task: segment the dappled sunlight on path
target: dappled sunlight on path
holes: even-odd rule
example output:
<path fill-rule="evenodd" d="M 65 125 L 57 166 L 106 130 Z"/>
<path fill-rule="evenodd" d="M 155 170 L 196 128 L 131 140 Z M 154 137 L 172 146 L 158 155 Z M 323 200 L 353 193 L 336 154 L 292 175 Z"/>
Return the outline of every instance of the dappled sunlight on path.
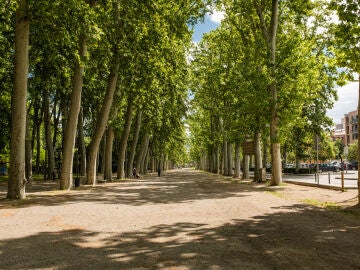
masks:
<path fill-rule="evenodd" d="M 130 179 L 125 181 L 102 184 L 95 187 L 84 186 L 72 191 L 55 191 L 56 183 L 46 183 L 37 189 L 35 183 L 29 191 L 29 198 L 23 202 L 0 201 L 0 269 L 227 269 L 357 269 L 360 265 L 360 259 L 357 255 L 360 245 L 360 220 L 337 212 L 318 208 L 288 199 L 284 193 L 293 186 L 269 187 L 265 184 L 242 182 L 234 179 L 192 170 L 182 170 L 165 172 L 161 177 L 150 175 L 143 176 L 140 180 Z M 303 193 L 307 188 L 295 189 Z"/>

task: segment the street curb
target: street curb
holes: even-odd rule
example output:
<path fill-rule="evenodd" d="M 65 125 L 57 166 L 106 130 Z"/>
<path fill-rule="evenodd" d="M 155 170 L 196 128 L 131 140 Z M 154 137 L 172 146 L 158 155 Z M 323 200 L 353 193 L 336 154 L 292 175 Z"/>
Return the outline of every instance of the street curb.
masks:
<path fill-rule="evenodd" d="M 315 187 L 328 189 L 335 190 L 340 190 L 341 192 L 342 188 L 341 187 L 325 185 L 314 183 L 308 183 L 295 181 L 287 180 L 283 180 L 283 182 L 293 184 L 305 186 Z M 345 187 L 345 189 L 357 189 L 357 187 Z"/>

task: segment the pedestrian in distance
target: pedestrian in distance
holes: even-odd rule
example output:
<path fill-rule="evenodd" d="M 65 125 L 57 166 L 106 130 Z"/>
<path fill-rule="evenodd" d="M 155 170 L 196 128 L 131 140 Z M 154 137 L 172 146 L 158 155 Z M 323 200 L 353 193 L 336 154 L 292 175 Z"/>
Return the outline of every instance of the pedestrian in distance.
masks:
<path fill-rule="evenodd" d="M 137 171 L 135 167 L 134 166 L 132 172 L 133 178 L 140 178 L 140 177 L 137 173 Z"/>

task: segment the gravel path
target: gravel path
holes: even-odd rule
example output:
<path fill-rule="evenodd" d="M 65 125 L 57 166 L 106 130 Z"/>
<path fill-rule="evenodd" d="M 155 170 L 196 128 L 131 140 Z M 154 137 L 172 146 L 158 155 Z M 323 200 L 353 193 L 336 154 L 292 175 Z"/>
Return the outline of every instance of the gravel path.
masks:
<path fill-rule="evenodd" d="M 103 184 L 94 187 L 84 186 L 70 192 L 58 191 L 56 183 L 36 183 L 27 189 L 28 199 L 19 203 L 0 199 L 0 269 L 360 269 L 360 220 L 357 215 L 347 214 L 342 211 L 334 211 L 309 205 L 304 202 L 334 206 L 351 206 L 356 203 L 356 191 L 342 192 L 288 184 L 278 187 L 269 187 L 264 184 L 248 183 L 192 170 L 183 169 L 167 172 L 161 177 L 150 175 L 137 180 Z M 0 196 L 4 199 L 6 188 L 3 184 L 0 188 Z"/>

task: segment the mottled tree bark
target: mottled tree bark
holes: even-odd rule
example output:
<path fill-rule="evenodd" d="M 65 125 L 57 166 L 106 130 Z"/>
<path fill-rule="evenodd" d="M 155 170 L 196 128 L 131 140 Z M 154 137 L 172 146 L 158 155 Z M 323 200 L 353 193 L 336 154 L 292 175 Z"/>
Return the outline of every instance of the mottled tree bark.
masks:
<path fill-rule="evenodd" d="M 215 168 L 214 173 L 219 174 L 219 164 L 220 160 L 219 155 L 219 146 L 217 143 L 214 147 L 214 152 Z"/>
<path fill-rule="evenodd" d="M 45 91 L 43 99 L 44 113 L 45 136 L 46 145 L 47 157 L 47 172 L 46 170 L 47 175 L 47 179 L 52 180 L 54 180 L 53 173 L 55 169 L 55 160 L 53 144 L 51 130 L 50 112 L 49 99 L 49 93 L 48 89 L 43 90 Z"/>
<path fill-rule="evenodd" d="M 106 154 L 106 140 L 107 136 L 106 135 L 106 131 L 105 131 L 102 138 L 99 149 L 100 157 L 101 159 L 100 166 L 99 170 L 100 174 L 104 175 L 105 174 L 105 170 Z"/>
<path fill-rule="evenodd" d="M 140 130 L 141 126 L 142 116 L 142 111 L 139 109 L 137 112 L 136 122 L 135 127 L 134 134 L 130 151 L 129 155 L 128 170 L 128 175 L 131 175 L 132 171 L 133 166 L 137 166 L 137 164 L 134 164 L 134 160 L 136 152 L 136 147 L 137 147 Z"/>
<path fill-rule="evenodd" d="M 26 181 L 25 176 L 25 146 L 26 124 L 26 106 L 27 88 L 28 76 L 29 28 L 30 22 L 28 14 L 28 0 L 19 1 L 19 5 L 16 11 L 15 22 L 15 56 L 14 79 L 14 86 L 11 101 L 12 101 L 11 108 L 12 112 L 11 131 L 10 158 L 10 171 L 8 181 L 8 188 L 7 199 L 22 199 L 26 197 L 25 186 Z"/>
<path fill-rule="evenodd" d="M 126 149 L 129 135 L 131 126 L 133 110 L 133 106 L 131 101 L 128 101 L 127 112 L 126 110 L 125 118 L 125 122 L 123 130 L 120 141 L 118 157 L 117 175 L 117 179 L 124 179 L 125 177 L 125 169 L 124 171 L 125 165 L 125 161 Z"/>
<path fill-rule="evenodd" d="M 89 147 L 88 159 L 87 176 L 87 184 L 96 185 L 96 157 L 99 150 L 99 146 L 104 133 L 106 129 L 107 123 L 109 118 L 110 110 L 112 105 L 118 77 L 119 62 L 116 56 L 113 60 L 112 66 L 108 80 L 106 92 L 101 109 L 98 115 L 96 123 L 96 127 Z"/>
<path fill-rule="evenodd" d="M 271 75 L 273 79 L 270 85 L 268 85 L 268 89 L 269 95 L 271 99 L 270 108 L 271 113 L 270 128 L 271 159 L 272 170 L 271 185 L 279 185 L 282 181 L 281 158 L 280 146 L 279 129 L 278 100 L 278 96 L 276 80 L 276 39 L 278 26 L 279 10 L 279 0 L 272 0 L 271 20 L 270 23 L 269 28 L 267 28 L 261 4 L 260 2 L 253 0 L 253 3 L 259 18 L 259 25 L 261 29 L 264 39 L 267 44 L 268 50 L 269 70 L 271 71 Z"/>
<path fill-rule="evenodd" d="M 147 148 L 146 146 L 148 138 L 148 134 L 146 133 L 142 135 L 142 139 L 140 143 L 140 148 L 138 153 L 136 157 L 136 168 L 138 172 L 142 173 L 142 162 L 143 158 L 146 153 Z"/>
<path fill-rule="evenodd" d="M 254 137 L 254 144 L 255 160 L 254 179 L 254 181 L 261 181 L 261 172 L 262 166 L 261 147 L 261 136 L 260 132 L 255 132 Z"/>
<path fill-rule="evenodd" d="M 75 71 L 73 81 L 73 89 L 71 95 L 70 109 L 69 110 L 64 134 L 63 151 L 63 157 L 61 173 L 60 186 L 60 190 L 70 190 L 73 184 L 73 164 L 74 150 L 77 127 L 78 117 L 80 109 L 81 103 L 82 88 L 83 84 L 84 63 L 87 51 L 86 46 L 86 36 L 83 34 L 81 34 L 79 40 L 79 54 L 80 58 L 77 62 L 75 66 Z"/>
<path fill-rule="evenodd" d="M 29 117 L 29 112 L 27 113 L 26 124 L 26 130 L 25 149 L 25 175 L 27 182 L 32 183 L 33 178 L 32 173 L 33 175 L 32 166 L 32 140 L 30 132 L 30 129 L 29 124 L 30 126 Z"/>
<path fill-rule="evenodd" d="M 250 178 L 249 168 L 250 164 L 250 156 L 248 155 L 244 155 L 244 160 L 243 171 L 243 175 L 242 179 L 246 180 Z"/>
<path fill-rule="evenodd" d="M 78 125 L 77 144 L 78 151 L 79 165 L 79 172 L 80 176 L 85 176 L 86 174 L 86 169 L 87 165 L 86 160 L 86 151 L 84 135 L 84 130 L 83 128 L 84 124 L 83 120 L 84 118 L 83 114 L 83 110 L 81 107 L 78 119 Z"/>
<path fill-rule="evenodd" d="M 225 176 L 229 175 L 228 164 L 228 157 L 227 150 L 228 150 L 227 146 L 227 142 L 224 138 L 223 143 L 223 153 L 222 157 L 223 171 L 223 175 Z"/>
<path fill-rule="evenodd" d="M 228 176 L 231 176 L 233 173 L 233 169 L 232 171 L 233 166 L 232 149 L 232 144 L 229 142 L 228 141 L 227 148 L 227 152 L 228 158 L 227 156 L 228 170 Z"/>
<path fill-rule="evenodd" d="M 149 149 L 150 136 L 147 133 L 145 137 L 146 137 L 145 143 L 142 147 L 141 153 L 140 166 L 140 171 L 142 174 L 146 174 L 147 172 L 148 157 Z"/>
<path fill-rule="evenodd" d="M 105 161 L 105 167 L 104 176 L 104 180 L 112 181 L 112 156 L 114 136 L 114 132 L 112 127 L 110 126 L 109 126 L 106 133 Z"/>
<path fill-rule="evenodd" d="M 241 173 L 241 167 L 240 152 L 241 148 L 240 143 L 236 142 L 235 145 L 235 168 L 233 177 L 235 178 L 239 178 Z"/>

